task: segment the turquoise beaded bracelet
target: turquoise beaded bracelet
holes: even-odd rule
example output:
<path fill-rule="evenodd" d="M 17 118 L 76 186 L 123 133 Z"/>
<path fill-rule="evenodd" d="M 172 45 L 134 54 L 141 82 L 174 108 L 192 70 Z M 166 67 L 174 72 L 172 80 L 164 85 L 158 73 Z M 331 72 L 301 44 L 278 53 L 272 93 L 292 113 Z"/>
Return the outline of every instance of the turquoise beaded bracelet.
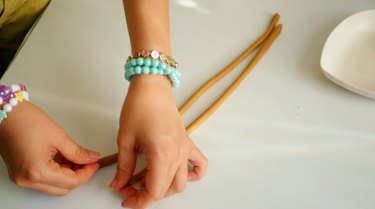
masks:
<path fill-rule="evenodd" d="M 138 58 L 133 58 L 128 60 L 125 65 L 125 79 L 129 81 L 131 80 L 132 76 L 141 74 L 162 75 L 167 75 L 170 80 L 173 87 L 175 88 L 179 87 L 181 74 L 177 69 L 169 66 L 164 62 L 160 61 L 157 59 L 146 58 L 140 57 L 136 57 Z"/>

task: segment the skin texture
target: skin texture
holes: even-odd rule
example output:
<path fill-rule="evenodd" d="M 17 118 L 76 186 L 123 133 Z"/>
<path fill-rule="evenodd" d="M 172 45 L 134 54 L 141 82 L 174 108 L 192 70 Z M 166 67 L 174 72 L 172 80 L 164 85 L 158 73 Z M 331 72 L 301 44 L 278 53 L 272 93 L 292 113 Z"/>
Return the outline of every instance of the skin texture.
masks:
<path fill-rule="evenodd" d="M 10 179 L 19 186 L 29 188 L 53 195 L 64 195 L 78 186 L 88 181 L 98 168 L 98 164 L 96 162 L 100 156 L 99 153 L 85 149 L 76 144 L 67 134 L 40 109 L 31 103 L 24 101 L 18 105 L 8 114 L 8 118 L 3 121 L 0 125 L 0 153 L 6 164 L 8 169 Z"/>
<path fill-rule="evenodd" d="M 146 49 L 155 49 L 165 53 L 166 54 L 171 55 L 170 39 L 169 24 L 169 0 L 123 0 L 124 7 L 132 51 Z"/>

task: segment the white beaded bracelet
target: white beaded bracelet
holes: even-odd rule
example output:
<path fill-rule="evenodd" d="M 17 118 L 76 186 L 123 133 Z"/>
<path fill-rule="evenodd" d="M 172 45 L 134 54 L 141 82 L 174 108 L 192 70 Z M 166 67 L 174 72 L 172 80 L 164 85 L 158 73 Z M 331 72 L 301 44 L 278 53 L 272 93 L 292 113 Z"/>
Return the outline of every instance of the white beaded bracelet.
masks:
<path fill-rule="evenodd" d="M 27 91 L 25 86 L 20 84 L 14 84 L 8 87 L 4 85 L 0 85 L 0 105 L 3 105 L 2 110 L 0 110 L 0 124 L 6 117 L 7 119 L 7 113 L 11 112 L 12 111 L 14 107 L 18 105 L 18 103 L 23 102 L 23 100 L 29 101 L 29 95 Z"/>

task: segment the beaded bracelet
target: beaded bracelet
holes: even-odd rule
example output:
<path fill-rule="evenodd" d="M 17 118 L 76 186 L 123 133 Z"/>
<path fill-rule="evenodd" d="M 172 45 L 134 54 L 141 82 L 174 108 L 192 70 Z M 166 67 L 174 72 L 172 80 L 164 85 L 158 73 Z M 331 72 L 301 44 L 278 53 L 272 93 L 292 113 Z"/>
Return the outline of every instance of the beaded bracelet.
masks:
<path fill-rule="evenodd" d="M 181 74 L 176 68 L 169 66 L 164 62 L 157 59 L 152 59 L 148 57 L 145 58 L 141 57 L 136 57 L 138 58 L 134 58 L 128 59 L 128 60 L 125 65 L 125 79 L 129 81 L 130 81 L 133 75 L 145 74 L 158 75 L 167 75 L 171 82 L 173 87 L 175 88 L 179 87 Z"/>
<path fill-rule="evenodd" d="M 152 59 L 156 59 L 165 63 L 170 66 L 174 68 L 176 68 L 178 67 L 178 63 L 171 57 L 163 53 L 156 50 L 139 50 L 133 52 L 132 56 L 129 56 L 127 61 L 132 60 L 130 59 L 141 57 L 146 58 L 148 57 Z"/>
<path fill-rule="evenodd" d="M 4 85 L 0 85 L 0 105 L 3 105 L 1 110 L 0 111 L 0 124 L 6 117 L 7 119 L 7 113 L 11 112 L 15 106 L 19 103 L 24 101 L 22 100 L 26 100 L 29 101 L 29 95 L 27 91 L 25 86 L 21 84 L 14 84 L 8 87 Z"/>

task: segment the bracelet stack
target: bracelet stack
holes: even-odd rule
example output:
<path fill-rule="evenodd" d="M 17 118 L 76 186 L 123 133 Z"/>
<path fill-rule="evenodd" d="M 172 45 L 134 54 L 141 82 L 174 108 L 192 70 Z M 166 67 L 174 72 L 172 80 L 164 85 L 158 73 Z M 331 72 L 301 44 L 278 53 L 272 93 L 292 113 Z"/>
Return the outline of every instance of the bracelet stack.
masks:
<path fill-rule="evenodd" d="M 23 100 L 29 101 L 29 95 L 27 91 L 25 86 L 21 84 L 14 84 L 10 86 L 0 85 L 0 105 L 2 105 L 2 109 L 0 111 L 0 124 L 6 117 L 7 119 L 7 113 L 11 112 L 15 106 L 19 103 L 24 101 Z"/>
<path fill-rule="evenodd" d="M 131 80 L 132 76 L 141 74 L 162 75 L 166 75 L 170 80 L 173 87 L 177 88 L 180 84 L 180 78 L 181 74 L 177 68 L 179 64 L 175 60 L 168 56 L 155 50 L 150 51 L 146 50 L 141 50 L 133 53 L 133 55 L 128 57 L 125 67 L 125 79 L 129 81 Z"/>

